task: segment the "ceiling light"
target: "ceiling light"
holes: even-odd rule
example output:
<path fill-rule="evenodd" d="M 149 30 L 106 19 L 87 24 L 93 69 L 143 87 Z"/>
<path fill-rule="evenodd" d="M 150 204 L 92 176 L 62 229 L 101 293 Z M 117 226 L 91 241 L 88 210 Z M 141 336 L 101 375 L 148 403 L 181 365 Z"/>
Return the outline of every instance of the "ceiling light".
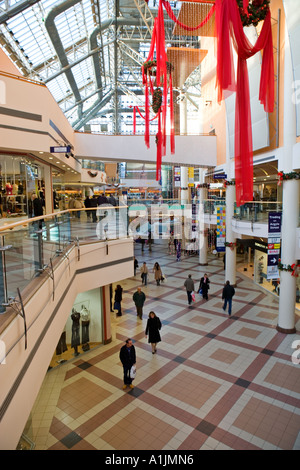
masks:
<path fill-rule="evenodd" d="M 48 158 L 52 160 L 54 158 L 51 156 Z"/>

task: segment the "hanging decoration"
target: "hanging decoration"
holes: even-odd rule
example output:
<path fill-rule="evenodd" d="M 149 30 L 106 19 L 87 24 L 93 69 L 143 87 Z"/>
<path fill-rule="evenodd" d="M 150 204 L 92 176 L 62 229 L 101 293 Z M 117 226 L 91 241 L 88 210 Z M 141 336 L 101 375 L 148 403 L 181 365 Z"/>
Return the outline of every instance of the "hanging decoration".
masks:
<path fill-rule="evenodd" d="M 234 248 L 234 246 L 235 248 L 237 244 L 235 243 L 237 242 L 225 242 L 225 247 L 229 247 L 232 251 Z"/>
<path fill-rule="evenodd" d="M 146 117 L 142 115 L 142 114 L 139 107 L 137 106 L 133 106 L 133 133 L 135 136 L 136 132 L 136 111 L 137 111 L 141 118 L 146 119 Z M 158 116 L 157 114 L 152 118 L 148 120 L 151 121 L 155 120 Z M 132 108 L 132 106 L 128 106 L 131 108 Z"/>
<path fill-rule="evenodd" d="M 269 8 L 270 0 L 252 0 L 252 3 L 248 0 L 236 0 L 238 5 L 242 23 L 244 27 L 252 25 L 256 27 L 260 21 L 262 21 L 266 18 Z"/>
<path fill-rule="evenodd" d="M 235 181 L 232 181 L 224 180 L 223 185 L 224 189 L 225 188 L 228 186 L 235 186 L 236 182 L 235 184 Z"/>
<path fill-rule="evenodd" d="M 282 181 L 290 180 L 295 179 L 300 179 L 300 173 L 294 172 L 286 173 L 282 172 L 278 172 L 278 185 L 279 187 L 282 183 Z"/>
<path fill-rule="evenodd" d="M 186 30 L 190 31 L 198 29 L 209 21 L 215 10 L 215 5 L 213 5 L 205 19 L 197 27 L 189 27 L 178 21 L 172 11 L 170 4 L 164 0 L 159 0 L 158 14 L 154 21 L 151 43 L 148 57 L 142 66 L 142 70 L 143 84 L 145 88 L 145 145 L 150 149 L 150 119 L 149 115 L 150 109 L 150 100 L 149 95 L 152 94 L 152 110 L 157 113 L 158 125 L 158 129 L 155 140 L 157 149 L 156 162 L 156 179 L 158 182 L 161 178 L 161 169 L 162 157 L 166 155 L 166 134 L 167 112 L 169 108 L 170 122 L 170 146 L 171 154 L 175 154 L 175 136 L 174 117 L 173 96 L 172 71 L 174 68 L 167 60 L 165 41 L 164 18 L 163 7 L 166 10 L 170 18 Z M 168 103 L 168 95 L 169 97 L 169 106 Z"/>
<path fill-rule="evenodd" d="M 291 275 L 295 277 L 298 277 L 300 273 L 300 265 L 295 263 L 291 265 L 286 265 L 282 264 L 281 260 L 279 258 L 278 265 L 278 270 L 280 271 L 291 272 Z"/>
<path fill-rule="evenodd" d="M 269 5 L 258 0 L 244 0 L 240 2 L 236 0 L 216 0 L 216 30 L 217 52 L 217 75 L 218 101 L 221 102 L 223 98 L 223 91 L 227 90 L 236 93 L 235 126 L 235 174 L 237 207 L 253 199 L 253 154 L 249 83 L 247 65 L 247 59 L 262 50 L 262 62 L 260 84 L 259 99 L 264 108 L 265 112 L 271 113 L 274 109 L 274 71 L 271 20 Z M 264 8 L 265 19 L 259 36 L 253 47 L 244 33 L 241 15 L 246 15 L 250 20 L 250 16 L 255 13 L 263 19 L 262 11 L 259 7 Z M 232 42 L 236 50 L 238 58 L 237 75 L 237 82 L 235 82 L 232 48 Z"/>

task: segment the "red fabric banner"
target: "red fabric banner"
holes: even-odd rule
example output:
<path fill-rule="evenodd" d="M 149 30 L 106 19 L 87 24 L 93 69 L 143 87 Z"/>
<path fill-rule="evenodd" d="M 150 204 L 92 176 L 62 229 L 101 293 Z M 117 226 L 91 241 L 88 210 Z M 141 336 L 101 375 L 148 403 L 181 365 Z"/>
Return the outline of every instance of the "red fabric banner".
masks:
<path fill-rule="evenodd" d="M 198 25 L 194 27 L 190 27 L 178 21 L 174 14 L 170 5 L 167 1 L 163 0 L 162 1 L 162 3 L 166 10 L 170 19 L 174 21 L 177 24 L 184 29 L 188 31 L 194 31 L 200 28 L 209 21 L 215 11 L 215 5 L 213 5 L 206 18 Z"/>
<path fill-rule="evenodd" d="M 134 105 L 133 114 L 133 132 L 135 136 L 136 133 L 136 108 Z"/>
<path fill-rule="evenodd" d="M 259 98 L 266 112 L 272 112 L 274 108 L 274 75 L 273 48 L 270 10 L 267 14 L 260 35 L 253 47 L 244 33 L 239 11 L 236 0 L 216 0 L 217 58 L 217 76 L 218 98 L 221 102 L 223 90 L 236 91 L 235 130 L 235 163 L 236 197 L 238 206 L 253 200 L 253 156 L 249 82 L 246 60 L 259 51 L 263 50 Z M 231 39 L 238 56 L 237 82 L 235 84 Z"/>

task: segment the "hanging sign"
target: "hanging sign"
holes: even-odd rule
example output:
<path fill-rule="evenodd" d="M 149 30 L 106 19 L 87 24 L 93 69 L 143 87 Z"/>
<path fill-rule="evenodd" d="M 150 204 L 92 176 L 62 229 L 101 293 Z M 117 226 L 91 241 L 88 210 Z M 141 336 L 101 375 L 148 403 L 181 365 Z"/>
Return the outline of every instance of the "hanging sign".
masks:
<path fill-rule="evenodd" d="M 175 167 L 174 170 L 174 181 L 175 187 L 180 187 L 181 177 L 181 172 L 180 167 Z"/>
<path fill-rule="evenodd" d="M 50 153 L 70 153 L 71 151 L 71 146 L 58 146 L 54 147 L 50 147 Z"/>
<path fill-rule="evenodd" d="M 226 208 L 227 207 L 219 205 L 221 206 L 216 206 L 217 218 L 216 240 L 216 251 L 219 252 L 225 252 L 226 230 Z"/>
<path fill-rule="evenodd" d="M 280 240 L 281 234 L 282 212 L 270 212 L 268 218 L 268 240 L 267 263 L 267 279 L 275 279 L 279 278 L 279 274 L 278 265 L 281 245 Z"/>

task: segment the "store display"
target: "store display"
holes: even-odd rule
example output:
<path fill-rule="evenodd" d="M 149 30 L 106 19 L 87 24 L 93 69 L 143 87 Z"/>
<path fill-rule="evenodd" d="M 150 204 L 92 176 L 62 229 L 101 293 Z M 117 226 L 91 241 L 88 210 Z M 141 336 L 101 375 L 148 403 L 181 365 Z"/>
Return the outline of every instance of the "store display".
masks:
<path fill-rule="evenodd" d="M 79 355 L 78 348 L 80 344 L 80 314 L 81 313 L 77 312 L 73 307 L 71 316 L 72 322 L 72 333 L 71 344 L 71 348 L 74 348 L 74 354 L 75 356 Z"/>
<path fill-rule="evenodd" d="M 86 351 L 90 349 L 89 342 L 89 333 L 90 315 L 89 310 L 83 305 L 80 313 L 81 317 L 82 333 L 82 338 L 81 342 L 83 351 Z"/>

